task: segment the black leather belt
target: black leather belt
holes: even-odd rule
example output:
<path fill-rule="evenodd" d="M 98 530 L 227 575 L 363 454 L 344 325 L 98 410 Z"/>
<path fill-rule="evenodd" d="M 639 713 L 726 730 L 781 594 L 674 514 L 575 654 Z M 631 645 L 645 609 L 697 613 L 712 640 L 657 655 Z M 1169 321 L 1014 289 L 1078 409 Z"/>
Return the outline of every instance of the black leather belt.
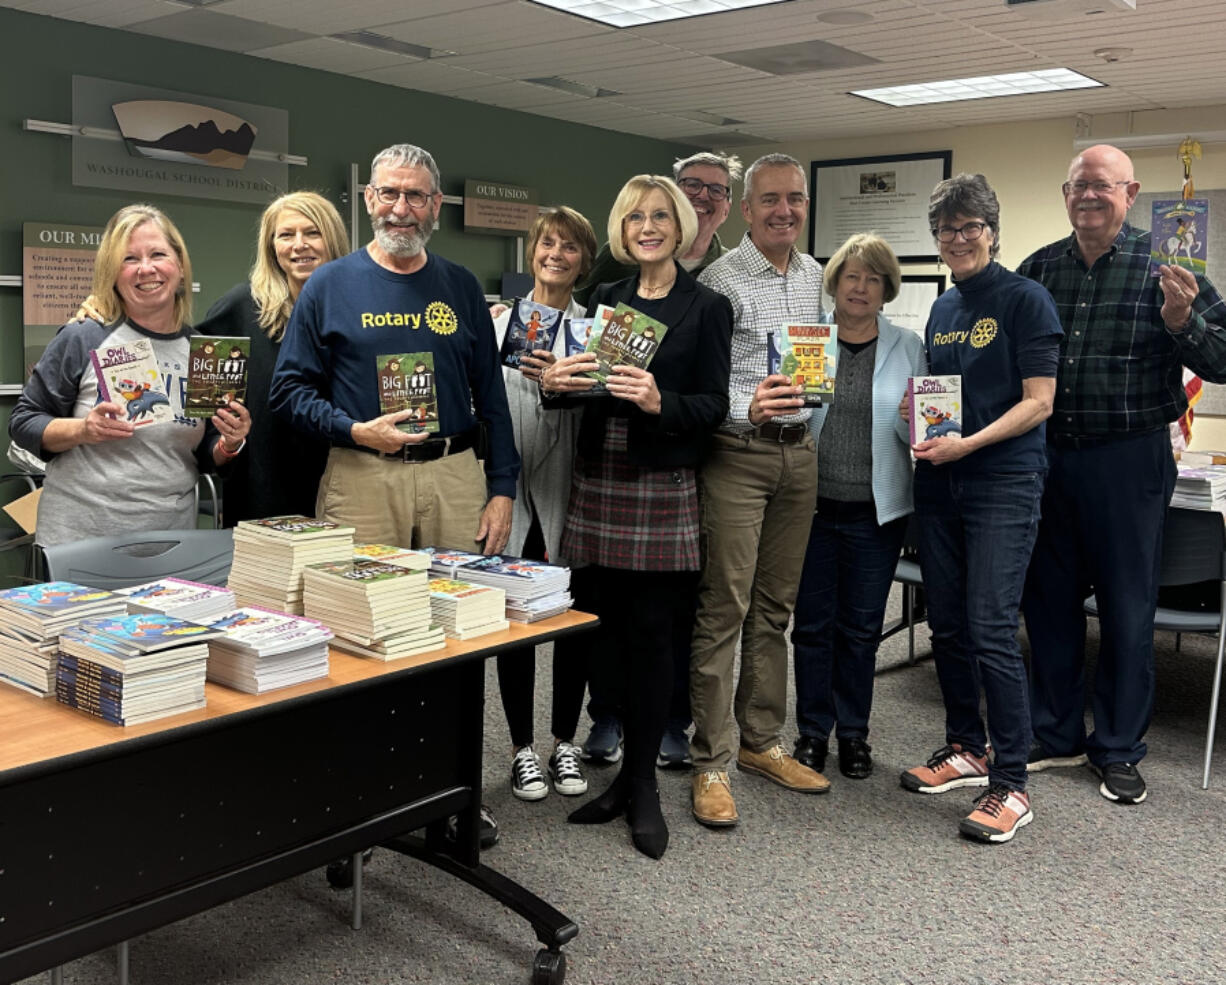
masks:
<path fill-rule="evenodd" d="M 755 436 L 765 440 L 786 444 L 798 444 L 804 441 L 809 434 L 808 425 L 803 423 L 783 424 L 767 421 L 755 429 Z"/>
<path fill-rule="evenodd" d="M 1163 427 L 1142 431 L 1126 431 L 1095 435 L 1078 435 L 1056 432 L 1049 429 L 1047 435 L 1048 442 L 1057 448 L 1079 450 L 1099 447 L 1124 440 L 1137 438 L 1167 430 Z"/>
<path fill-rule="evenodd" d="M 388 453 L 364 446 L 355 446 L 358 450 L 366 452 L 388 460 L 407 462 L 428 462 L 469 450 L 475 447 L 479 429 L 473 428 L 467 432 L 445 437 L 432 437 L 421 443 L 406 444 L 397 452 Z"/>

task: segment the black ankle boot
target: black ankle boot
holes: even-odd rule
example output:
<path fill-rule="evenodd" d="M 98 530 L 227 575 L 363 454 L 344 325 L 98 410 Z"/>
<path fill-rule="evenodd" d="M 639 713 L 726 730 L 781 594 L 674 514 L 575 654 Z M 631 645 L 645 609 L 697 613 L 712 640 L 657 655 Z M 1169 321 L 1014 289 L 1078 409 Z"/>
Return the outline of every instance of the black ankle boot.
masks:
<path fill-rule="evenodd" d="M 569 814 L 567 819 L 570 824 L 599 824 L 606 823 L 622 815 L 626 810 L 629 799 L 629 788 L 623 772 L 619 773 L 610 786 L 600 795 Z"/>
<path fill-rule="evenodd" d="M 669 832 L 661 810 L 658 789 L 654 781 L 636 780 L 632 785 L 627 817 L 631 827 L 632 840 L 637 850 L 654 859 L 660 859 L 668 848 Z"/>

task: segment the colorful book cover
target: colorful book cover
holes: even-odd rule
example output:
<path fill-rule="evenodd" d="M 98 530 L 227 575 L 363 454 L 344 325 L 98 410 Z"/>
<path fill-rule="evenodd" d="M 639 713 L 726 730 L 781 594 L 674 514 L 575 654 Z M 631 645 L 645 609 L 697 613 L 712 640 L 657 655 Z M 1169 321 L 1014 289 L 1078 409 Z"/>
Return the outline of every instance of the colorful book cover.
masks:
<path fill-rule="evenodd" d="M 442 579 L 436 578 L 429 581 L 429 589 L 432 595 L 441 599 L 450 599 L 457 600 L 485 595 L 500 591 L 494 588 L 451 579 Z"/>
<path fill-rule="evenodd" d="M 775 334 L 775 347 L 777 351 L 778 372 L 791 377 L 792 385 L 803 387 L 804 406 L 819 407 L 833 395 L 837 370 L 837 326 L 831 322 L 808 324 L 783 324 Z"/>
<path fill-rule="evenodd" d="M 413 570 L 426 570 L 430 563 L 430 555 L 425 551 L 380 544 L 355 544 L 353 551 L 354 559 L 372 560 L 396 565 Z"/>
<path fill-rule="evenodd" d="M 1150 275 L 1155 277 L 1159 275 L 1159 267 L 1163 265 L 1178 265 L 1202 277 L 1206 274 L 1209 211 L 1208 199 L 1171 200 L 1161 199 L 1152 202 Z"/>
<path fill-rule="evenodd" d="M 522 356 L 536 350 L 552 350 L 564 316 L 563 311 L 535 302 L 520 300 L 512 305 L 510 317 L 500 351 L 500 360 L 504 366 L 519 369 Z"/>
<path fill-rule="evenodd" d="M 508 555 L 484 555 L 460 551 L 448 551 L 430 548 L 429 552 L 435 565 L 446 567 L 455 575 L 475 571 L 529 581 L 536 581 L 546 576 L 555 576 L 568 569 L 545 562 Z"/>
<path fill-rule="evenodd" d="M 950 436 L 961 437 L 963 416 L 961 385 L 961 377 L 956 375 L 909 378 L 907 392 L 910 410 L 910 434 L 912 446 L 932 438 Z"/>
<path fill-rule="evenodd" d="M 200 641 L 216 637 L 219 633 L 209 627 L 159 613 L 149 613 L 114 617 L 100 617 L 84 620 L 77 629 L 87 638 L 94 633 L 106 638 L 102 642 L 114 641 L 122 647 L 127 647 L 144 652 L 149 652 L 163 647 Z"/>
<path fill-rule="evenodd" d="M 597 319 L 584 317 L 567 319 L 564 324 L 565 356 L 575 355 L 586 351 Z"/>
<path fill-rule="evenodd" d="M 116 403 L 126 408 L 126 419 L 136 427 L 173 421 L 174 416 L 156 356 L 148 339 L 139 339 L 131 342 L 118 343 L 91 351 L 90 357 L 95 371 L 100 401 Z"/>
<path fill-rule="evenodd" d="M 327 576 L 351 582 L 367 583 L 385 581 L 402 578 L 420 576 L 421 572 L 398 565 L 371 560 L 356 560 L 352 561 L 328 561 L 307 565 L 305 570 L 314 571 Z"/>
<path fill-rule="evenodd" d="M 617 305 L 607 319 L 598 337 L 594 337 L 587 350 L 596 355 L 599 363 L 597 370 L 589 374 L 603 384 L 614 366 L 625 365 L 647 369 L 668 329 L 665 324 L 642 313 L 623 302 Z"/>
<path fill-rule="evenodd" d="M 251 341 L 244 337 L 225 337 L 191 336 L 190 341 L 189 360 L 185 399 L 185 413 L 187 417 L 210 418 L 219 408 L 227 406 L 231 400 L 245 401 Z"/>
<path fill-rule="evenodd" d="M 437 433 L 439 429 L 437 392 L 432 352 L 379 355 L 376 360 L 381 414 L 394 413 L 405 410 L 413 411 L 412 416 L 396 425 L 399 429 L 408 433 Z"/>
<path fill-rule="evenodd" d="M 336 534 L 352 533 L 353 528 L 341 526 L 333 521 L 301 515 L 285 515 L 259 519 L 240 521 L 235 529 L 277 535 L 284 535 L 290 539 L 308 539 Z"/>
<path fill-rule="evenodd" d="M 0 603 L 36 613 L 52 615 L 78 608 L 86 608 L 108 600 L 120 601 L 119 596 L 111 592 L 64 581 L 56 581 L 12 588 L 0 592 Z"/>

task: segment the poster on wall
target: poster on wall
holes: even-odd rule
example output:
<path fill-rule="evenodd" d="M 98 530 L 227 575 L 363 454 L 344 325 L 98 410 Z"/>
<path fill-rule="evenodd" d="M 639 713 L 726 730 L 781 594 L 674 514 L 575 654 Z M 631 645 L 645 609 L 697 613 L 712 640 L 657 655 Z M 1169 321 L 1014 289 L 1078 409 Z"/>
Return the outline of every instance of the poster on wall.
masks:
<path fill-rule="evenodd" d="M 103 227 L 33 222 L 25 222 L 23 226 L 23 268 L 22 272 L 24 339 L 24 378 L 28 378 L 30 371 L 60 327 L 72 316 L 91 290 L 96 251 L 101 241 Z"/>
<path fill-rule="evenodd" d="M 898 296 L 882 307 L 883 314 L 898 326 L 914 332 L 923 340 L 930 308 L 946 287 L 946 277 L 942 274 L 930 275 L 902 275 Z"/>
<path fill-rule="evenodd" d="M 538 194 L 536 189 L 492 181 L 467 179 L 465 183 L 464 198 L 464 227 L 466 232 L 483 232 L 507 235 L 522 235 L 528 232 L 538 213 Z"/>
<path fill-rule="evenodd" d="M 281 109 L 84 76 L 73 75 L 73 185 L 134 191 L 144 196 L 173 195 L 263 204 L 288 190 L 288 112 Z"/>
<path fill-rule="evenodd" d="M 810 253 L 824 264 L 852 234 L 873 232 L 885 239 L 903 263 L 935 263 L 938 259 L 927 218 L 928 201 L 934 186 L 951 175 L 952 151 L 931 152 L 811 162 Z"/>

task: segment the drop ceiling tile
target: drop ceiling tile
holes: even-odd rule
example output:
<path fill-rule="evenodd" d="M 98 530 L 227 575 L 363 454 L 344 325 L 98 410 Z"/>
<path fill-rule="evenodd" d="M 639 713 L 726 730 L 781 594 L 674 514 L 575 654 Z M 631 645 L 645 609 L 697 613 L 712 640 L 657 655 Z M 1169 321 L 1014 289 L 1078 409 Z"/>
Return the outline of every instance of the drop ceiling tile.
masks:
<path fill-rule="evenodd" d="M 401 54 L 376 49 L 331 38 L 323 37 L 248 51 L 254 56 L 342 74 L 355 74 L 376 69 L 413 63 L 417 61 Z"/>
<path fill-rule="evenodd" d="M 244 52 L 313 37 L 303 31 L 257 22 L 207 9 L 188 10 L 133 25 L 131 29 L 139 33 L 236 52 Z"/>

